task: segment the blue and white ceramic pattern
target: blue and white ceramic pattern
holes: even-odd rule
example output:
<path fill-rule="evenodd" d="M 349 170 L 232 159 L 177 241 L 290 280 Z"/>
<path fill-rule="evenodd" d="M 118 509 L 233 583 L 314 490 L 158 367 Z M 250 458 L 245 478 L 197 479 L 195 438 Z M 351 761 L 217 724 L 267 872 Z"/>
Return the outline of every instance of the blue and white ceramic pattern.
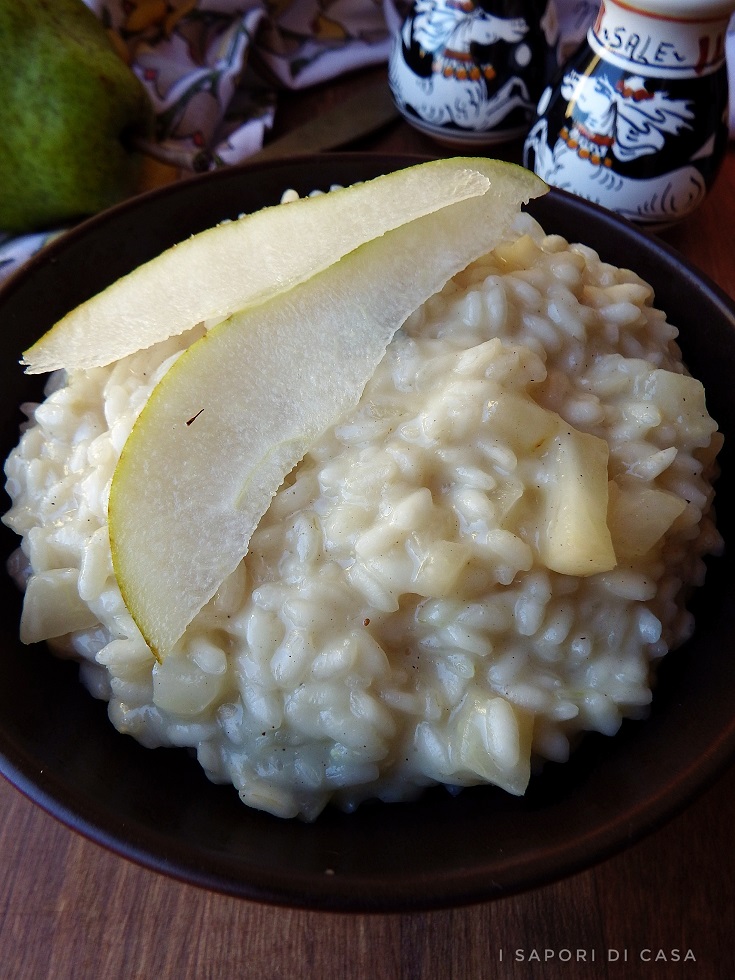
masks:
<path fill-rule="evenodd" d="M 728 136 L 728 80 L 725 59 L 725 36 L 735 0 L 604 0 L 584 42 L 541 96 L 536 120 L 525 142 L 524 163 L 549 183 L 611 209 L 640 224 L 656 228 L 672 224 L 691 213 L 703 199 L 714 180 L 725 153 Z"/>
<path fill-rule="evenodd" d="M 539 95 L 556 67 L 555 52 L 558 30 L 554 0 L 413 0 L 406 16 L 395 25 L 394 40 L 389 65 L 389 84 L 398 109 L 415 128 L 448 145 L 486 145 L 520 137 L 528 132 Z"/>

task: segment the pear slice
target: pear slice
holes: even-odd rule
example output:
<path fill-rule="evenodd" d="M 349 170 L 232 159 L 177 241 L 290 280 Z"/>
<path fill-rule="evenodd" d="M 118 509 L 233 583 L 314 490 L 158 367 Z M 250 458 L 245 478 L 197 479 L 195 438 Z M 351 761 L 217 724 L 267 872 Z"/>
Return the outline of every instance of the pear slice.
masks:
<path fill-rule="evenodd" d="M 503 167 L 485 194 L 432 212 L 363 245 L 312 278 L 217 325 L 181 355 L 153 391 L 125 444 L 111 484 L 108 518 L 113 564 L 125 603 L 155 655 L 162 660 L 182 636 L 188 624 L 247 553 L 250 537 L 286 475 L 322 433 L 357 403 L 394 333 L 410 314 L 458 272 L 498 243 L 523 201 L 544 192 L 547 186 L 527 170 Z"/>
<path fill-rule="evenodd" d="M 479 159 L 458 158 L 422 164 L 354 186 L 292 202 L 287 207 L 277 205 L 210 228 L 168 249 L 71 311 L 23 354 L 28 374 L 102 366 L 185 331 L 202 322 L 221 319 L 289 288 L 332 264 L 359 245 L 432 210 L 484 193 L 490 180 L 504 173 L 509 164 Z"/>

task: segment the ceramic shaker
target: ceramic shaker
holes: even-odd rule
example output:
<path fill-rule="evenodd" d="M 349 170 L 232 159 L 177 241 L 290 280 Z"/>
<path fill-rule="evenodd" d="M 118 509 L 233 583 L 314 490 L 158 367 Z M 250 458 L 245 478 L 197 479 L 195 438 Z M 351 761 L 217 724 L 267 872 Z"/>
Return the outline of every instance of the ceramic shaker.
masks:
<path fill-rule="evenodd" d="M 656 229 L 672 224 L 694 211 L 713 182 L 723 158 L 728 140 L 728 82 L 725 58 L 725 36 L 735 0 L 602 0 L 597 17 L 581 47 L 571 56 L 539 101 L 537 116 L 524 145 L 524 164 L 549 183 L 613 210 L 635 222 Z"/>
<path fill-rule="evenodd" d="M 450 147 L 483 146 L 525 136 L 533 119 L 538 98 L 555 70 L 558 29 L 554 0 L 408 0 L 398 13 L 390 0 L 386 0 L 386 15 L 394 35 L 388 74 L 393 99 L 406 120 L 419 130 Z"/>

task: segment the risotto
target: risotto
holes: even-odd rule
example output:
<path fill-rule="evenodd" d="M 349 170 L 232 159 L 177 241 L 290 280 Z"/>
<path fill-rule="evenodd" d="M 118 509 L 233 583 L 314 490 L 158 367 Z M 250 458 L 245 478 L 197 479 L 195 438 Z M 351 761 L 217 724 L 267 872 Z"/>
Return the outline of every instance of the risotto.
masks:
<path fill-rule="evenodd" d="M 51 376 L 44 403 L 26 408 L 30 421 L 5 466 L 12 507 L 3 520 L 23 539 L 9 566 L 25 595 L 20 634 L 25 643 L 46 640 L 57 654 L 80 660 L 82 680 L 94 695 L 107 701 L 113 725 L 148 746 L 186 746 L 213 781 L 233 784 L 245 804 L 281 816 L 313 820 L 330 801 L 350 811 L 366 799 L 408 800 L 436 783 L 452 788 L 488 782 L 522 795 L 537 761 L 565 761 L 576 736 L 587 730 L 613 735 L 624 719 L 646 716 L 657 662 L 693 631 L 684 601 L 705 575 L 704 557 L 722 547 L 710 513 L 720 436 L 706 410 L 702 386 L 686 373 L 676 342 L 677 331 L 653 305 L 652 289 L 634 273 L 606 265 L 592 249 L 547 234 L 523 213 L 501 247 L 472 265 L 411 316 L 392 343 L 355 409 L 324 435 L 289 476 L 251 539 L 249 554 L 190 625 L 174 652 L 158 664 L 124 606 L 113 572 L 105 514 L 110 481 L 127 434 L 155 384 L 197 331 L 105 367 Z M 596 495 L 605 507 L 615 567 L 576 575 L 548 556 L 544 515 Z M 573 435 L 578 447 L 604 440 L 607 450 L 602 488 L 578 484 L 565 439 Z"/>

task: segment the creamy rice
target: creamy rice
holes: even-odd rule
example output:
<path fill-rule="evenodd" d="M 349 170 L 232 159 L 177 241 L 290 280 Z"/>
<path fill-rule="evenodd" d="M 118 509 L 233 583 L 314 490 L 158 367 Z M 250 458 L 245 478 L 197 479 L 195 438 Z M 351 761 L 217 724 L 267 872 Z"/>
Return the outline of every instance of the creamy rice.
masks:
<path fill-rule="evenodd" d="M 173 654 L 157 664 L 122 602 L 112 567 L 106 521 L 108 487 L 122 446 L 152 387 L 197 331 L 103 368 L 51 377 L 45 403 L 27 408 L 31 422 L 5 465 L 12 508 L 3 520 L 23 538 L 10 570 L 26 593 L 20 632 L 26 643 L 46 639 L 55 652 L 81 660 L 81 678 L 95 696 L 108 700 L 112 724 L 149 746 L 190 746 L 212 781 L 233 783 L 245 804 L 285 817 L 315 818 L 330 799 L 349 811 L 368 798 L 404 801 L 436 782 L 453 788 L 489 781 L 522 794 L 534 760 L 566 760 L 573 738 L 585 730 L 614 734 L 624 719 L 646 716 L 657 660 L 690 636 L 693 626 L 683 600 L 704 578 L 703 556 L 722 546 L 709 512 L 720 435 L 705 410 L 701 387 L 686 375 L 675 340 L 677 331 L 653 305 L 652 289 L 635 274 L 606 265 L 591 249 L 548 235 L 528 215 L 521 215 L 506 243 L 451 282 L 405 323 L 355 409 L 319 441 L 282 486 L 252 539 L 248 556 L 193 622 Z M 610 522 L 618 562 L 615 568 L 584 577 L 550 570 L 541 558 L 537 501 L 563 483 L 559 460 L 536 444 L 534 424 L 550 414 L 609 444 Z"/>

